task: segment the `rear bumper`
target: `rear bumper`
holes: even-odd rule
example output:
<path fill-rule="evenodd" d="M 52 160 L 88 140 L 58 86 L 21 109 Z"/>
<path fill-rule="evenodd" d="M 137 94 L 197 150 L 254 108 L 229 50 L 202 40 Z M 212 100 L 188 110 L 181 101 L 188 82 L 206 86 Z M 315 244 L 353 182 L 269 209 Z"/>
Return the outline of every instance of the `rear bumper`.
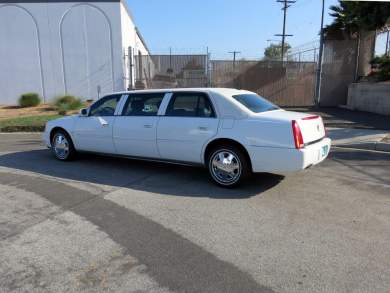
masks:
<path fill-rule="evenodd" d="M 247 147 L 251 160 L 253 172 L 267 172 L 280 174 L 303 170 L 309 167 L 320 163 L 328 156 L 331 145 L 331 139 L 325 138 L 314 144 L 305 147 L 299 150 L 295 149 L 262 147 L 251 146 Z M 326 152 L 323 153 L 325 148 Z"/>

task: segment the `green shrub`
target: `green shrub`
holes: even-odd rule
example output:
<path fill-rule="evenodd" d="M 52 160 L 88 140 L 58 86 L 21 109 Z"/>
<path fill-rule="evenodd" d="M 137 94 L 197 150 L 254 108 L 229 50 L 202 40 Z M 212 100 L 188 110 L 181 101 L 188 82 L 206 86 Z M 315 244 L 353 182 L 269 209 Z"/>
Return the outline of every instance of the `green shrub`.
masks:
<path fill-rule="evenodd" d="M 22 107 L 33 107 L 37 106 L 41 103 L 41 99 L 38 93 L 26 93 L 24 95 L 23 93 L 19 99 L 19 106 Z"/>
<path fill-rule="evenodd" d="M 379 81 L 383 81 L 390 80 L 390 56 L 384 55 L 383 55 L 379 57 L 375 57 L 371 62 L 371 64 L 374 70 L 375 70 L 374 74 L 377 78 Z"/>
<path fill-rule="evenodd" d="M 81 99 L 74 96 L 68 95 L 64 95 L 66 96 L 62 96 L 56 99 L 55 104 L 58 110 L 58 113 L 61 115 L 65 115 L 67 111 L 76 110 L 77 110 L 83 107 L 83 103 L 82 103 Z"/>

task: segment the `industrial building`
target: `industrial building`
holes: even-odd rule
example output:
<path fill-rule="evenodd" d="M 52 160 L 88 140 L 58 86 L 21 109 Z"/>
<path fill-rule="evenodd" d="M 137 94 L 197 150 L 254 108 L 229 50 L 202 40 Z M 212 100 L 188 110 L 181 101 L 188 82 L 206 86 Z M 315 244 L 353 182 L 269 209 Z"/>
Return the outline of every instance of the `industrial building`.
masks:
<path fill-rule="evenodd" d="M 79 96 L 85 99 L 95 99 L 99 96 L 109 92 L 122 90 L 131 87 L 135 84 L 133 67 L 135 55 L 148 55 L 149 51 L 135 24 L 132 16 L 125 2 L 120 0 L 105 0 L 79 1 L 57 0 L 44 1 L 28 0 L 10 1 L 0 1 L 0 104 L 15 105 L 20 95 L 27 92 L 38 92 L 47 103 L 59 95 L 68 94 Z"/>

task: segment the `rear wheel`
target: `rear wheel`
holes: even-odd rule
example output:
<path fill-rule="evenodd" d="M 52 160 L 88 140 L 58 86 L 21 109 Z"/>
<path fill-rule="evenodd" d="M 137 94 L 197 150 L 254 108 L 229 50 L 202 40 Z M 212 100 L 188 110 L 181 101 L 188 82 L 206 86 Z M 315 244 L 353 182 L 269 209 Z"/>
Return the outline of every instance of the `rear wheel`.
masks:
<path fill-rule="evenodd" d="M 65 131 L 61 130 L 57 130 L 52 137 L 51 146 L 52 151 L 55 157 L 59 160 L 64 161 L 68 161 L 74 158 L 74 157 L 76 153 L 73 143 L 70 137 Z"/>
<path fill-rule="evenodd" d="M 208 161 L 208 167 L 210 175 L 214 182 L 218 185 L 225 187 L 234 187 L 239 185 L 249 175 L 250 171 L 248 161 L 245 155 L 239 148 L 232 146 L 218 146 L 213 149 L 210 154 Z"/>

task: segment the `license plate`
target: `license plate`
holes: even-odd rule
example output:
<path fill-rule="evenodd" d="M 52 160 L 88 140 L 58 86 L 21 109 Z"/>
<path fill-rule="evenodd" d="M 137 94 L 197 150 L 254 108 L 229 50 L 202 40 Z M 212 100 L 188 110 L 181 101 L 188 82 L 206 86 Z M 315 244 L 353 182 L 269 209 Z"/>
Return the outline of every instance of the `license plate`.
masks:
<path fill-rule="evenodd" d="M 323 146 L 322 145 L 321 152 L 321 156 L 323 157 L 327 155 L 328 154 L 329 146 L 327 145 Z"/>

